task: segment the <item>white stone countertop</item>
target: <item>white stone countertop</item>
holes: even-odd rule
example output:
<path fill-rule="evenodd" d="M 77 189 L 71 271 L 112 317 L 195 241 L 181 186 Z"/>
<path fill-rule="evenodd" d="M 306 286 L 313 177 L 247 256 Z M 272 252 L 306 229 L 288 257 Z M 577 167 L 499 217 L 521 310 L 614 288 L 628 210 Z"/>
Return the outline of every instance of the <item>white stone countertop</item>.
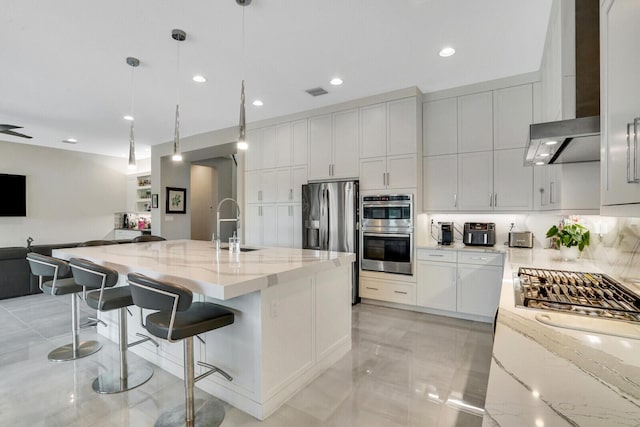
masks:
<path fill-rule="evenodd" d="M 251 252 L 231 253 L 226 249 L 216 252 L 211 242 L 190 240 L 169 240 L 167 241 L 58 249 L 53 251 L 53 256 L 64 259 L 83 258 L 112 268 L 123 274 L 137 272 L 155 278 L 169 281 L 185 286 L 193 292 L 222 300 L 233 298 L 272 286 L 350 263 L 355 261 L 355 254 L 290 248 L 262 248 Z"/>
<path fill-rule="evenodd" d="M 421 245 L 416 245 L 416 249 L 440 250 L 471 251 L 487 253 L 505 253 L 509 248 L 503 245 L 485 246 L 468 246 L 461 243 L 457 243 L 450 245 L 439 245 L 435 243 L 431 244 Z"/>
<path fill-rule="evenodd" d="M 525 308 L 516 308 L 513 287 L 513 274 L 519 267 L 550 268 L 562 270 L 605 273 L 640 295 L 640 288 L 633 278 L 640 278 L 640 268 L 634 260 L 635 253 L 613 259 L 562 261 L 557 250 L 547 249 L 507 249 L 499 312 L 497 320 L 490 375 L 486 399 L 483 426 L 534 426 L 538 427 L 563 426 L 640 426 L 640 324 Z"/>

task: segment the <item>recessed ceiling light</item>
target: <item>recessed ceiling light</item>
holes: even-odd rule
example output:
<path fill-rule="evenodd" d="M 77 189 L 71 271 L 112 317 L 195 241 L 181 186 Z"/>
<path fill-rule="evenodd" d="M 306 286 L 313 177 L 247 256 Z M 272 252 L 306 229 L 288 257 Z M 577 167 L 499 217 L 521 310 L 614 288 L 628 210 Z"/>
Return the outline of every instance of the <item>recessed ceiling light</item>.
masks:
<path fill-rule="evenodd" d="M 551 140 L 546 142 L 545 141 L 545 145 L 554 145 L 558 143 L 559 142 L 555 140 Z"/>
<path fill-rule="evenodd" d="M 77 139 L 73 138 L 68 138 L 61 141 L 64 143 L 73 144 L 74 144 L 78 142 Z"/>
<path fill-rule="evenodd" d="M 194 80 L 192 81 L 199 83 L 203 83 L 207 81 L 206 77 L 205 77 L 201 75 L 194 75 L 192 79 Z"/>
<path fill-rule="evenodd" d="M 334 78 L 330 80 L 330 84 L 336 86 L 341 85 L 343 82 L 343 80 L 338 77 L 334 77 Z"/>
<path fill-rule="evenodd" d="M 127 115 L 123 116 L 123 119 L 129 121 L 133 121 L 134 119 L 134 117 L 130 115 Z"/>
<path fill-rule="evenodd" d="M 259 107 L 264 105 L 262 101 L 258 99 L 256 100 L 254 100 L 252 104 L 255 106 Z"/>
<path fill-rule="evenodd" d="M 548 153 L 542 153 L 538 156 L 543 157 L 549 157 L 550 154 Z"/>
<path fill-rule="evenodd" d="M 544 162 L 536 162 L 535 165 L 544 165 Z"/>
<path fill-rule="evenodd" d="M 451 56 L 455 53 L 455 49 L 451 47 L 444 47 L 439 53 L 440 56 L 443 57 L 447 57 Z"/>

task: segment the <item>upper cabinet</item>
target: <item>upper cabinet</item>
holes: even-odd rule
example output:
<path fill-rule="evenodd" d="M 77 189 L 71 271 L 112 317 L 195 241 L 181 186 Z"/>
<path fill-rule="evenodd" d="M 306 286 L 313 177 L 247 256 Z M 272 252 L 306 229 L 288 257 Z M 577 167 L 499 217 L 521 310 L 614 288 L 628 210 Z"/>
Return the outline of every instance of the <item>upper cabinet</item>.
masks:
<path fill-rule="evenodd" d="M 272 126 L 254 130 L 247 132 L 246 139 L 249 146 L 245 154 L 246 162 L 245 170 L 256 170 L 276 167 L 277 162 L 276 129 L 273 125 Z"/>
<path fill-rule="evenodd" d="M 464 153 L 491 150 L 493 149 L 493 105 L 492 91 L 467 95 L 458 97 L 458 153 Z"/>
<path fill-rule="evenodd" d="M 275 126 L 276 167 L 282 167 L 302 165 L 306 165 L 307 159 L 308 133 L 308 124 L 306 119 L 297 121 L 284 123 Z"/>
<path fill-rule="evenodd" d="M 494 134 L 493 148 L 497 150 L 499 149 L 522 148 L 526 147 L 529 139 L 529 127 L 533 120 L 533 94 L 531 85 L 522 85 L 493 91 L 493 100 Z"/>
<path fill-rule="evenodd" d="M 308 179 L 312 180 L 354 178 L 358 177 L 358 109 L 353 109 L 335 113 L 309 118 L 309 144 Z"/>
<path fill-rule="evenodd" d="M 423 155 L 428 156 L 450 154 L 456 154 L 458 151 L 458 131 L 457 127 L 458 119 L 458 105 L 456 97 L 424 103 L 423 108 Z"/>
<path fill-rule="evenodd" d="M 636 0 L 608 0 L 601 3 L 600 17 L 601 91 L 601 202 L 604 206 L 640 203 L 640 134 L 640 85 L 637 84 L 640 67 L 640 57 L 637 46 L 640 39 L 640 9 Z M 640 215 L 640 210 L 628 205 L 625 214 Z M 615 210 L 606 210 L 611 214 L 617 214 Z"/>
<path fill-rule="evenodd" d="M 533 92 L 532 83 L 426 102 L 423 106 L 424 157 L 423 162 L 423 195 L 424 211 L 520 211 L 533 209 L 533 168 L 524 166 L 524 149 L 528 140 L 529 125 L 533 122 Z"/>
<path fill-rule="evenodd" d="M 417 187 L 417 178 L 418 160 L 416 156 L 418 135 L 417 114 L 417 102 L 415 97 L 411 97 L 359 108 L 360 126 L 360 167 L 359 173 L 361 190 L 381 190 L 390 189 L 413 188 Z"/>

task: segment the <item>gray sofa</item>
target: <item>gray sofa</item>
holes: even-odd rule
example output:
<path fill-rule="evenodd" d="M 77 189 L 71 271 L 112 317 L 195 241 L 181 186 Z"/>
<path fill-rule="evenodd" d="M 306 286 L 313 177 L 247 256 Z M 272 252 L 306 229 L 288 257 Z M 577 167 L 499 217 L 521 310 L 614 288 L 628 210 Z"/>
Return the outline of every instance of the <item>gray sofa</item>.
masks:
<path fill-rule="evenodd" d="M 54 249 L 77 247 L 81 243 L 67 243 L 63 244 L 56 244 L 38 245 L 26 247 L 12 247 L 0 248 L 0 300 L 33 294 L 40 293 L 38 285 L 38 278 L 31 274 L 26 257 L 28 252 L 34 252 L 45 255 L 51 256 Z M 130 243 L 132 240 L 117 240 L 116 243 Z"/>

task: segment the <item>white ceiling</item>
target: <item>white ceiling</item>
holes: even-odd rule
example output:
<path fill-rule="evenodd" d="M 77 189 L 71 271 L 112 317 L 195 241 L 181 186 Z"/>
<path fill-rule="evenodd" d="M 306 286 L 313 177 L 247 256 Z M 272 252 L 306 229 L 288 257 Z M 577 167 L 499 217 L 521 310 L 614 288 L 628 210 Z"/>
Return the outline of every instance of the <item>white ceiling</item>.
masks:
<path fill-rule="evenodd" d="M 128 152 L 128 123 L 121 117 L 130 112 L 131 70 L 124 58 L 135 55 L 142 63 L 134 72 L 137 157 L 149 157 L 148 146 L 172 140 L 176 95 L 176 43 L 169 35 L 174 27 L 187 31 L 187 40 L 181 43 L 179 89 L 182 137 L 237 125 L 241 74 L 246 80 L 248 122 L 306 110 L 411 86 L 427 92 L 539 70 L 552 0 L 257 0 L 245 9 L 245 53 L 242 67 L 242 10 L 233 0 L 116 0 L 95 2 L 83 0 L 22 0 L 4 2 L 0 22 L 0 50 L 3 54 L 0 75 L 0 123 L 22 125 L 32 141 L 0 134 L 2 140 L 126 157 Z M 321 85 L 330 93 L 314 99 L 303 90 Z M 454 46 L 457 54 L 449 58 L 438 57 L 438 51 L 445 45 Z M 197 85 L 190 78 L 197 73 L 205 75 L 209 82 Z M 345 83 L 333 88 L 327 81 L 339 75 Z M 61 140 L 72 137 L 80 140 L 77 145 L 62 144 Z M 258 97 L 265 105 L 259 108 L 250 105 Z"/>

